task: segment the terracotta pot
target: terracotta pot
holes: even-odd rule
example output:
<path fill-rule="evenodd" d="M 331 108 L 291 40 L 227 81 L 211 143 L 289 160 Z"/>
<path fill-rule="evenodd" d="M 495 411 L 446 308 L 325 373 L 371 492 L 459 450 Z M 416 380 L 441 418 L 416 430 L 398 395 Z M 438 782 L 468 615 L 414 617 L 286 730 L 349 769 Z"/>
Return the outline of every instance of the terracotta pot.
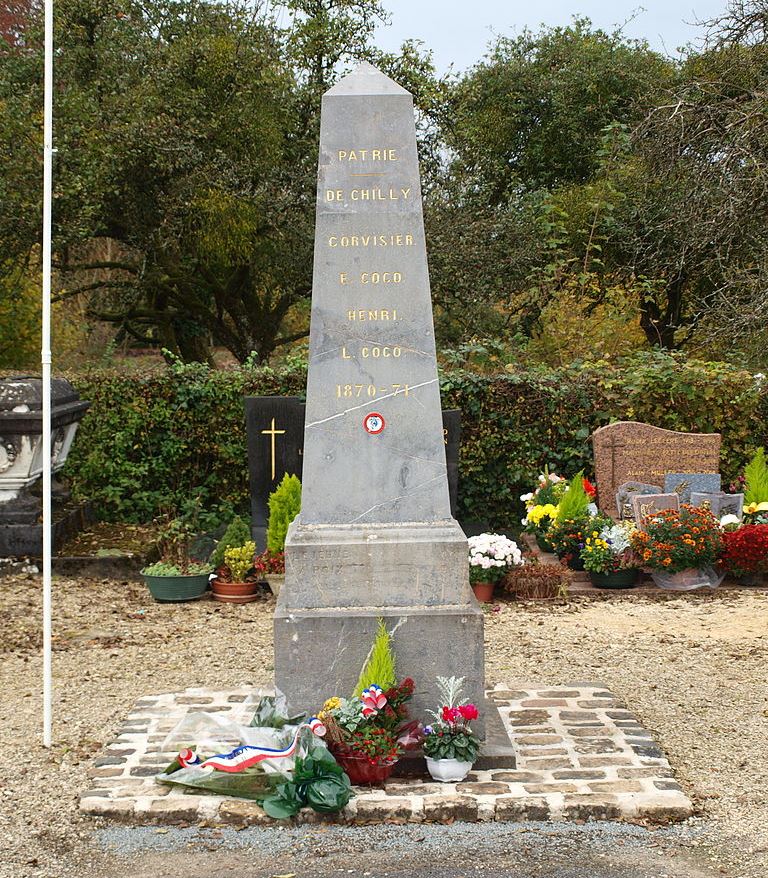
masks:
<path fill-rule="evenodd" d="M 366 758 L 345 754 L 333 751 L 334 758 L 348 776 L 351 782 L 356 785 L 381 785 L 391 775 L 397 760 L 374 763 L 373 764 Z"/>
<path fill-rule="evenodd" d="M 593 586 L 606 589 L 619 589 L 632 588 L 638 583 L 638 569 L 625 569 L 609 573 L 595 573 L 590 571 L 590 579 Z"/>
<path fill-rule="evenodd" d="M 228 582 L 220 581 L 218 578 L 211 581 L 211 589 L 215 600 L 234 603 L 246 603 L 257 599 L 259 586 L 258 582 Z"/>
<path fill-rule="evenodd" d="M 472 583 L 472 589 L 478 602 L 485 603 L 489 602 L 493 599 L 494 587 L 494 583 L 485 581 L 486 582 L 480 582 Z"/>

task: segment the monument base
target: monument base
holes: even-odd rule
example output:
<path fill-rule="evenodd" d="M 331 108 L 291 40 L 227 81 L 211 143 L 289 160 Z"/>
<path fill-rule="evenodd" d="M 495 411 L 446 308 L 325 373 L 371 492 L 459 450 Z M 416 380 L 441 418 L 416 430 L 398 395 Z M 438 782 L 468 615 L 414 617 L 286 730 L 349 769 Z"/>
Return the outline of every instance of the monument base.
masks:
<path fill-rule="evenodd" d="M 483 614 L 478 605 L 413 607 L 325 608 L 304 610 L 286 609 L 281 593 L 274 619 L 275 675 L 276 688 L 285 694 L 291 711 L 318 712 L 326 698 L 336 695 L 349 697 L 357 682 L 360 671 L 370 651 L 380 617 L 391 633 L 399 678 L 412 677 L 416 685 L 414 697 L 409 706 L 410 716 L 427 721 L 426 709 L 437 709 L 439 698 L 436 683 L 437 676 L 459 676 L 465 678 L 464 695 L 470 701 L 482 706 L 484 694 Z M 485 733 L 481 715 L 474 727 L 481 736 Z"/>

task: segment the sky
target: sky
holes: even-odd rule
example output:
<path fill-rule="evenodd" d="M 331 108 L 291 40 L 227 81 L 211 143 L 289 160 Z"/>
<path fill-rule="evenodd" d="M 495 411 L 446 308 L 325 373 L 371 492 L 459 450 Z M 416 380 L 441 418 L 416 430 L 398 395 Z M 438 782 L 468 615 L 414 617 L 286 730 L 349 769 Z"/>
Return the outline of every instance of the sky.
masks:
<path fill-rule="evenodd" d="M 438 72 L 445 73 L 452 64 L 455 72 L 464 70 L 482 58 L 488 45 L 497 35 L 516 36 L 526 27 L 536 31 L 540 25 L 567 25 L 574 15 L 589 17 L 595 25 L 607 30 L 624 25 L 623 32 L 629 37 L 646 39 L 654 50 L 675 56 L 679 47 L 700 40 L 704 30 L 694 23 L 722 14 L 726 7 L 726 0 L 644 0 L 641 6 L 637 0 L 579 0 L 578 4 L 559 0 L 535 0 L 525 3 L 513 0 L 383 0 L 383 5 L 391 14 L 392 26 L 378 29 L 375 40 L 380 49 L 395 51 L 406 38 L 421 39 L 433 52 Z"/>

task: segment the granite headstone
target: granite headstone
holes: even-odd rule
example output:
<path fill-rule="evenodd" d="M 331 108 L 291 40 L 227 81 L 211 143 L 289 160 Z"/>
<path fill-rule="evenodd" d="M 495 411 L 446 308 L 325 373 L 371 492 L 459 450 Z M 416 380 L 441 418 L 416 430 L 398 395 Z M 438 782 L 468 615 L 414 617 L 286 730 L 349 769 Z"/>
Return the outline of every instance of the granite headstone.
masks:
<path fill-rule="evenodd" d="M 253 538 L 259 551 L 265 548 L 269 512 L 268 499 L 285 474 L 303 476 L 303 453 L 305 406 L 300 397 L 275 396 L 245 397 L 245 403 L 251 509 L 251 527 Z M 459 456 L 461 432 L 461 418 L 459 409 L 442 411 L 444 444 L 446 452 L 451 510 L 453 516 L 457 517 Z"/>
<path fill-rule="evenodd" d="M 469 588 L 466 537 L 451 515 L 424 233 L 412 97 L 407 91 L 365 62 L 324 95 L 322 105 L 301 515 L 290 526 L 286 543 L 286 579 L 275 614 L 275 681 L 293 710 L 315 710 L 328 695 L 351 693 L 381 617 L 391 632 L 399 675 L 417 679 L 413 715 L 420 715 L 437 699 L 436 676 L 464 676 L 466 697 L 483 699 L 483 615 Z"/>
<path fill-rule="evenodd" d="M 719 492 L 721 488 L 721 476 L 717 473 L 667 473 L 665 477 L 664 492 L 669 493 L 673 492 L 679 494 L 681 504 L 687 504 L 691 502 L 691 496 L 693 492 L 702 492 L 706 493 Z"/>
<path fill-rule="evenodd" d="M 660 485 L 656 485 L 634 482 L 627 482 L 619 486 L 616 495 L 616 506 L 620 520 L 631 520 L 634 515 L 632 503 L 632 499 L 634 495 L 655 494 L 660 493 L 662 489 Z"/>
<path fill-rule="evenodd" d="M 716 492 L 692 492 L 691 497 L 692 505 L 710 510 L 715 517 L 719 519 L 726 515 L 734 515 L 741 520 L 743 519 L 744 493 L 731 494 L 720 491 Z"/>
<path fill-rule="evenodd" d="M 634 518 L 636 527 L 643 529 L 643 524 L 646 517 L 667 509 L 678 511 L 680 507 L 680 499 L 678 494 L 674 493 L 659 494 L 639 495 L 634 495 L 632 499 Z"/>
<path fill-rule="evenodd" d="M 617 518 L 616 495 L 622 483 L 633 481 L 650 484 L 662 484 L 667 473 L 719 473 L 721 434 L 685 433 L 667 430 L 639 422 L 628 421 L 615 423 L 597 429 L 592 435 L 598 498 L 601 510 Z"/>

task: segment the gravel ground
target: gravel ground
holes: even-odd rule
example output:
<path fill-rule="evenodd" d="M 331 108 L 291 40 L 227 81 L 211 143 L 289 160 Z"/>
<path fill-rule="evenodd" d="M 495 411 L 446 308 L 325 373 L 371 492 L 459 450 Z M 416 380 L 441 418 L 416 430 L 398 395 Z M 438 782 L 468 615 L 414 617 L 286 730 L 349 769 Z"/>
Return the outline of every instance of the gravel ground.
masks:
<path fill-rule="evenodd" d="M 768 738 L 768 690 L 764 679 L 768 652 L 768 594 L 746 591 L 665 599 L 580 600 L 569 604 L 504 604 L 486 618 L 487 679 L 494 682 L 560 684 L 582 680 L 601 682 L 625 699 L 644 724 L 654 732 L 702 816 L 681 827 L 655 831 L 604 824 L 588 827 L 396 827 L 228 833 L 102 827 L 78 815 L 76 802 L 91 761 L 139 695 L 201 685 L 270 685 L 272 673 L 271 600 L 239 607 L 205 602 L 176 605 L 153 604 L 141 584 L 67 580 L 54 582 L 55 745 L 50 752 L 40 748 L 40 581 L 38 577 L 6 577 L 0 581 L 0 677 L 4 708 L 0 722 L 0 878 L 43 878 L 166 875 L 270 874 L 295 861 L 317 876 L 319 858 L 328 873 L 386 874 L 389 853 L 407 857 L 391 863 L 395 872 L 411 857 L 419 875 L 428 875 L 444 859 L 443 875 L 471 874 L 470 859 L 457 864 L 455 857 L 477 853 L 485 874 L 578 876 L 576 855 L 592 878 L 726 875 L 730 878 L 764 878 L 768 873 L 768 805 L 765 742 Z M 376 840 L 380 836 L 375 867 L 356 868 L 355 848 L 371 850 L 361 839 Z"/>

